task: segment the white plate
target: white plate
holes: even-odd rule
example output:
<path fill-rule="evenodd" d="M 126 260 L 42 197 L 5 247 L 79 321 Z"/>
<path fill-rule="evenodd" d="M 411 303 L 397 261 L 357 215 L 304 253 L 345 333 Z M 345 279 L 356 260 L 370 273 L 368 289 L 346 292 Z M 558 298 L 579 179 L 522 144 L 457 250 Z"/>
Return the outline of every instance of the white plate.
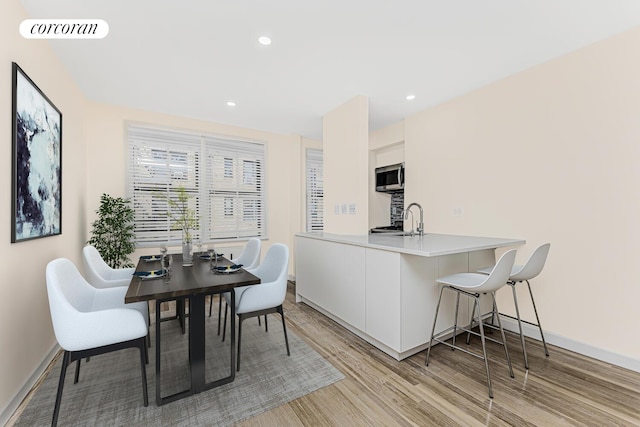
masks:
<path fill-rule="evenodd" d="M 150 273 L 147 275 L 137 274 L 133 273 L 142 280 L 148 280 L 165 277 L 168 271 L 164 270 L 153 270 L 147 273 Z M 139 273 L 143 273 L 141 272 L 136 272 Z"/>
<path fill-rule="evenodd" d="M 214 272 L 218 274 L 228 274 L 235 273 L 239 272 L 242 268 L 243 267 L 238 267 L 236 268 L 214 268 Z"/>
<path fill-rule="evenodd" d="M 212 258 L 207 254 L 201 254 L 203 255 L 199 255 L 200 259 L 205 260 L 209 260 Z M 223 254 L 217 254 L 216 259 L 221 259 L 223 258 Z"/>

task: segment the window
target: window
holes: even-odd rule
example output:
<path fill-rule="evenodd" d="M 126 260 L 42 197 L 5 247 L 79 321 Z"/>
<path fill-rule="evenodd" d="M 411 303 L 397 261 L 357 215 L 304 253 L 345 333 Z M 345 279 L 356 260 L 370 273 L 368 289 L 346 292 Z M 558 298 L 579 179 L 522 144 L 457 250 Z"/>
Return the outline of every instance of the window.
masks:
<path fill-rule="evenodd" d="M 233 208 L 233 200 L 234 199 L 226 197 L 228 198 L 224 198 L 224 216 L 229 217 L 233 216 L 234 209 Z"/>
<path fill-rule="evenodd" d="M 224 177 L 227 178 L 233 178 L 233 159 L 231 158 L 224 158 Z"/>
<path fill-rule="evenodd" d="M 306 149 L 306 227 L 307 231 L 323 231 L 323 153 L 321 149 Z"/>
<path fill-rule="evenodd" d="M 255 185 L 256 183 L 257 175 L 256 162 L 252 161 L 244 160 L 243 163 L 243 184 Z"/>
<path fill-rule="evenodd" d="M 168 199 L 177 197 L 176 190 L 183 186 L 191 197 L 189 201 L 190 207 L 196 210 L 199 220 L 199 228 L 194 231 L 194 239 L 207 241 L 266 237 L 264 170 L 265 144 L 227 139 L 213 136 L 130 125 L 128 131 L 129 153 L 128 176 L 128 191 L 135 213 L 134 223 L 136 242 L 139 246 L 157 246 L 162 243 L 179 244 L 182 234 L 171 222 L 167 215 Z"/>

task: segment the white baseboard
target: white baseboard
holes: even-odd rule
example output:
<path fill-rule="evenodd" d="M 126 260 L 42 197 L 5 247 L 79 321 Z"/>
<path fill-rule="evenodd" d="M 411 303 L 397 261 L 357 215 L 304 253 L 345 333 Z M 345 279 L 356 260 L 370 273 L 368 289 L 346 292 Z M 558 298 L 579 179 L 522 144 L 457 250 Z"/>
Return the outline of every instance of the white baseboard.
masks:
<path fill-rule="evenodd" d="M 586 356 L 640 373 L 640 360 L 612 352 L 562 336 L 552 333 L 544 331 L 545 339 L 547 343 Z M 523 333 L 527 337 L 541 341 L 539 329 L 535 326 L 523 323 Z M 519 334 L 518 324 L 516 320 L 501 316 L 503 328 Z"/>
<path fill-rule="evenodd" d="M 0 426 L 6 425 L 8 421 L 42 375 L 59 350 L 61 349 L 57 342 L 41 363 L 34 371 L 27 381 L 5 408 L 0 413 Z"/>

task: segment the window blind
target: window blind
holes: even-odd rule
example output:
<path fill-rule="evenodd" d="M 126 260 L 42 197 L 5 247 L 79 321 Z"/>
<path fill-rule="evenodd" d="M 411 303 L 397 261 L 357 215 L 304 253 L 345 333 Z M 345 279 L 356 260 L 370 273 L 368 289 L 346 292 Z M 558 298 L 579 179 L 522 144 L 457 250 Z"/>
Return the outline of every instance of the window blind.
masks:
<path fill-rule="evenodd" d="M 263 185 L 264 153 L 264 145 L 255 143 L 228 141 L 217 138 L 205 137 L 206 179 L 208 213 L 206 226 L 212 239 L 237 239 L 262 236 L 265 223 L 265 197 Z"/>
<path fill-rule="evenodd" d="M 306 149 L 306 231 L 323 231 L 323 208 L 324 204 L 323 197 L 323 152 L 319 149 Z"/>
<path fill-rule="evenodd" d="M 128 171 L 128 189 L 135 213 L 134 219 L 136 242 L 139 246 L 157 246 L 163 243 L 180 244 L 182 234 L 167 214 L 169 206 L 168 199 L 177 199 L 177 189 L 183 186 L 190 196 L 189 206 L 196 211 L 200 226 L 193 233 L 193 239 L 209 242 L 218 239 L 238 239 L 250 237 L 265 237 L 265 188 L 263 184 L 265 149 L 264 144 L 232 140 L 193 133 L 131 125 L 128 129 L 129 154 Z"/>

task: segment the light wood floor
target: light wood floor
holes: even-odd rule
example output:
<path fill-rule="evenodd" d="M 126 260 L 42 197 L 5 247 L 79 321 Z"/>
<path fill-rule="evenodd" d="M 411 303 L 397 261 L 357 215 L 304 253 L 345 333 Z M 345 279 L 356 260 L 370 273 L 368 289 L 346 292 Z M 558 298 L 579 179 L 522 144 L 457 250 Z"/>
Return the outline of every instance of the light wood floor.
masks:
<path fill-rule="evenodd" d="M 432 350 L 430 364 L 425 367 L 425 351 L 398 362 L 304 304 L 296 304 L 292 286 L 290 287 L 284 309 L 288 327 L 328 360 L 346 376 L 344 380 L 245 421 L 242 426 L 277 426 L 294 425 L 317 426 L 428 426 L 432 425 L 551 426 L 623 426 L 640 425 L 640 374 L 570 352 L 550 345 L 550 357 L 545 357 L 541 343 L 527 339 L 530 369 L 525 371 L 518 337 L 508 335 L 508 345 L 516 379 L 509 378 L 503 349 L 499 345 L 489 344 L 491 377 L 495 399 L 488 399 L 484 361 L 440 345 Z M 479 339 L 474 339 L 470 345 L 479 348 Z"/>
<path fill-rule="evenodd" d="M 545 358 L 541 343 L 527 340 L 530 370 L 525 372 L 519 341 L 516 336 L 508 335 L 508 345 L 513 364 L 515 379 L 509 377 L 502 347 L 488 343 L 494 400 L 488 398 L 484 366 L 481 360 L 443 346 L 433 347 L 429 367 L 424 366 L 425 351 L 398 362 L 304 304 L 295 304 L 294 287 L 290 284 L 284 308 L 288 328 L 304 340 L 345 375 L 343 380 L 243 422 L 241 426 L 471 426 L 640 426 L 640 374 L 570 352 L 550 345 L 550 358 Z M 27 402 L 27 398 L 7 425 L 11 426 Z M 471 341 L 471 347 L 478 348 L 480 342 L 476 339 Z"/>

